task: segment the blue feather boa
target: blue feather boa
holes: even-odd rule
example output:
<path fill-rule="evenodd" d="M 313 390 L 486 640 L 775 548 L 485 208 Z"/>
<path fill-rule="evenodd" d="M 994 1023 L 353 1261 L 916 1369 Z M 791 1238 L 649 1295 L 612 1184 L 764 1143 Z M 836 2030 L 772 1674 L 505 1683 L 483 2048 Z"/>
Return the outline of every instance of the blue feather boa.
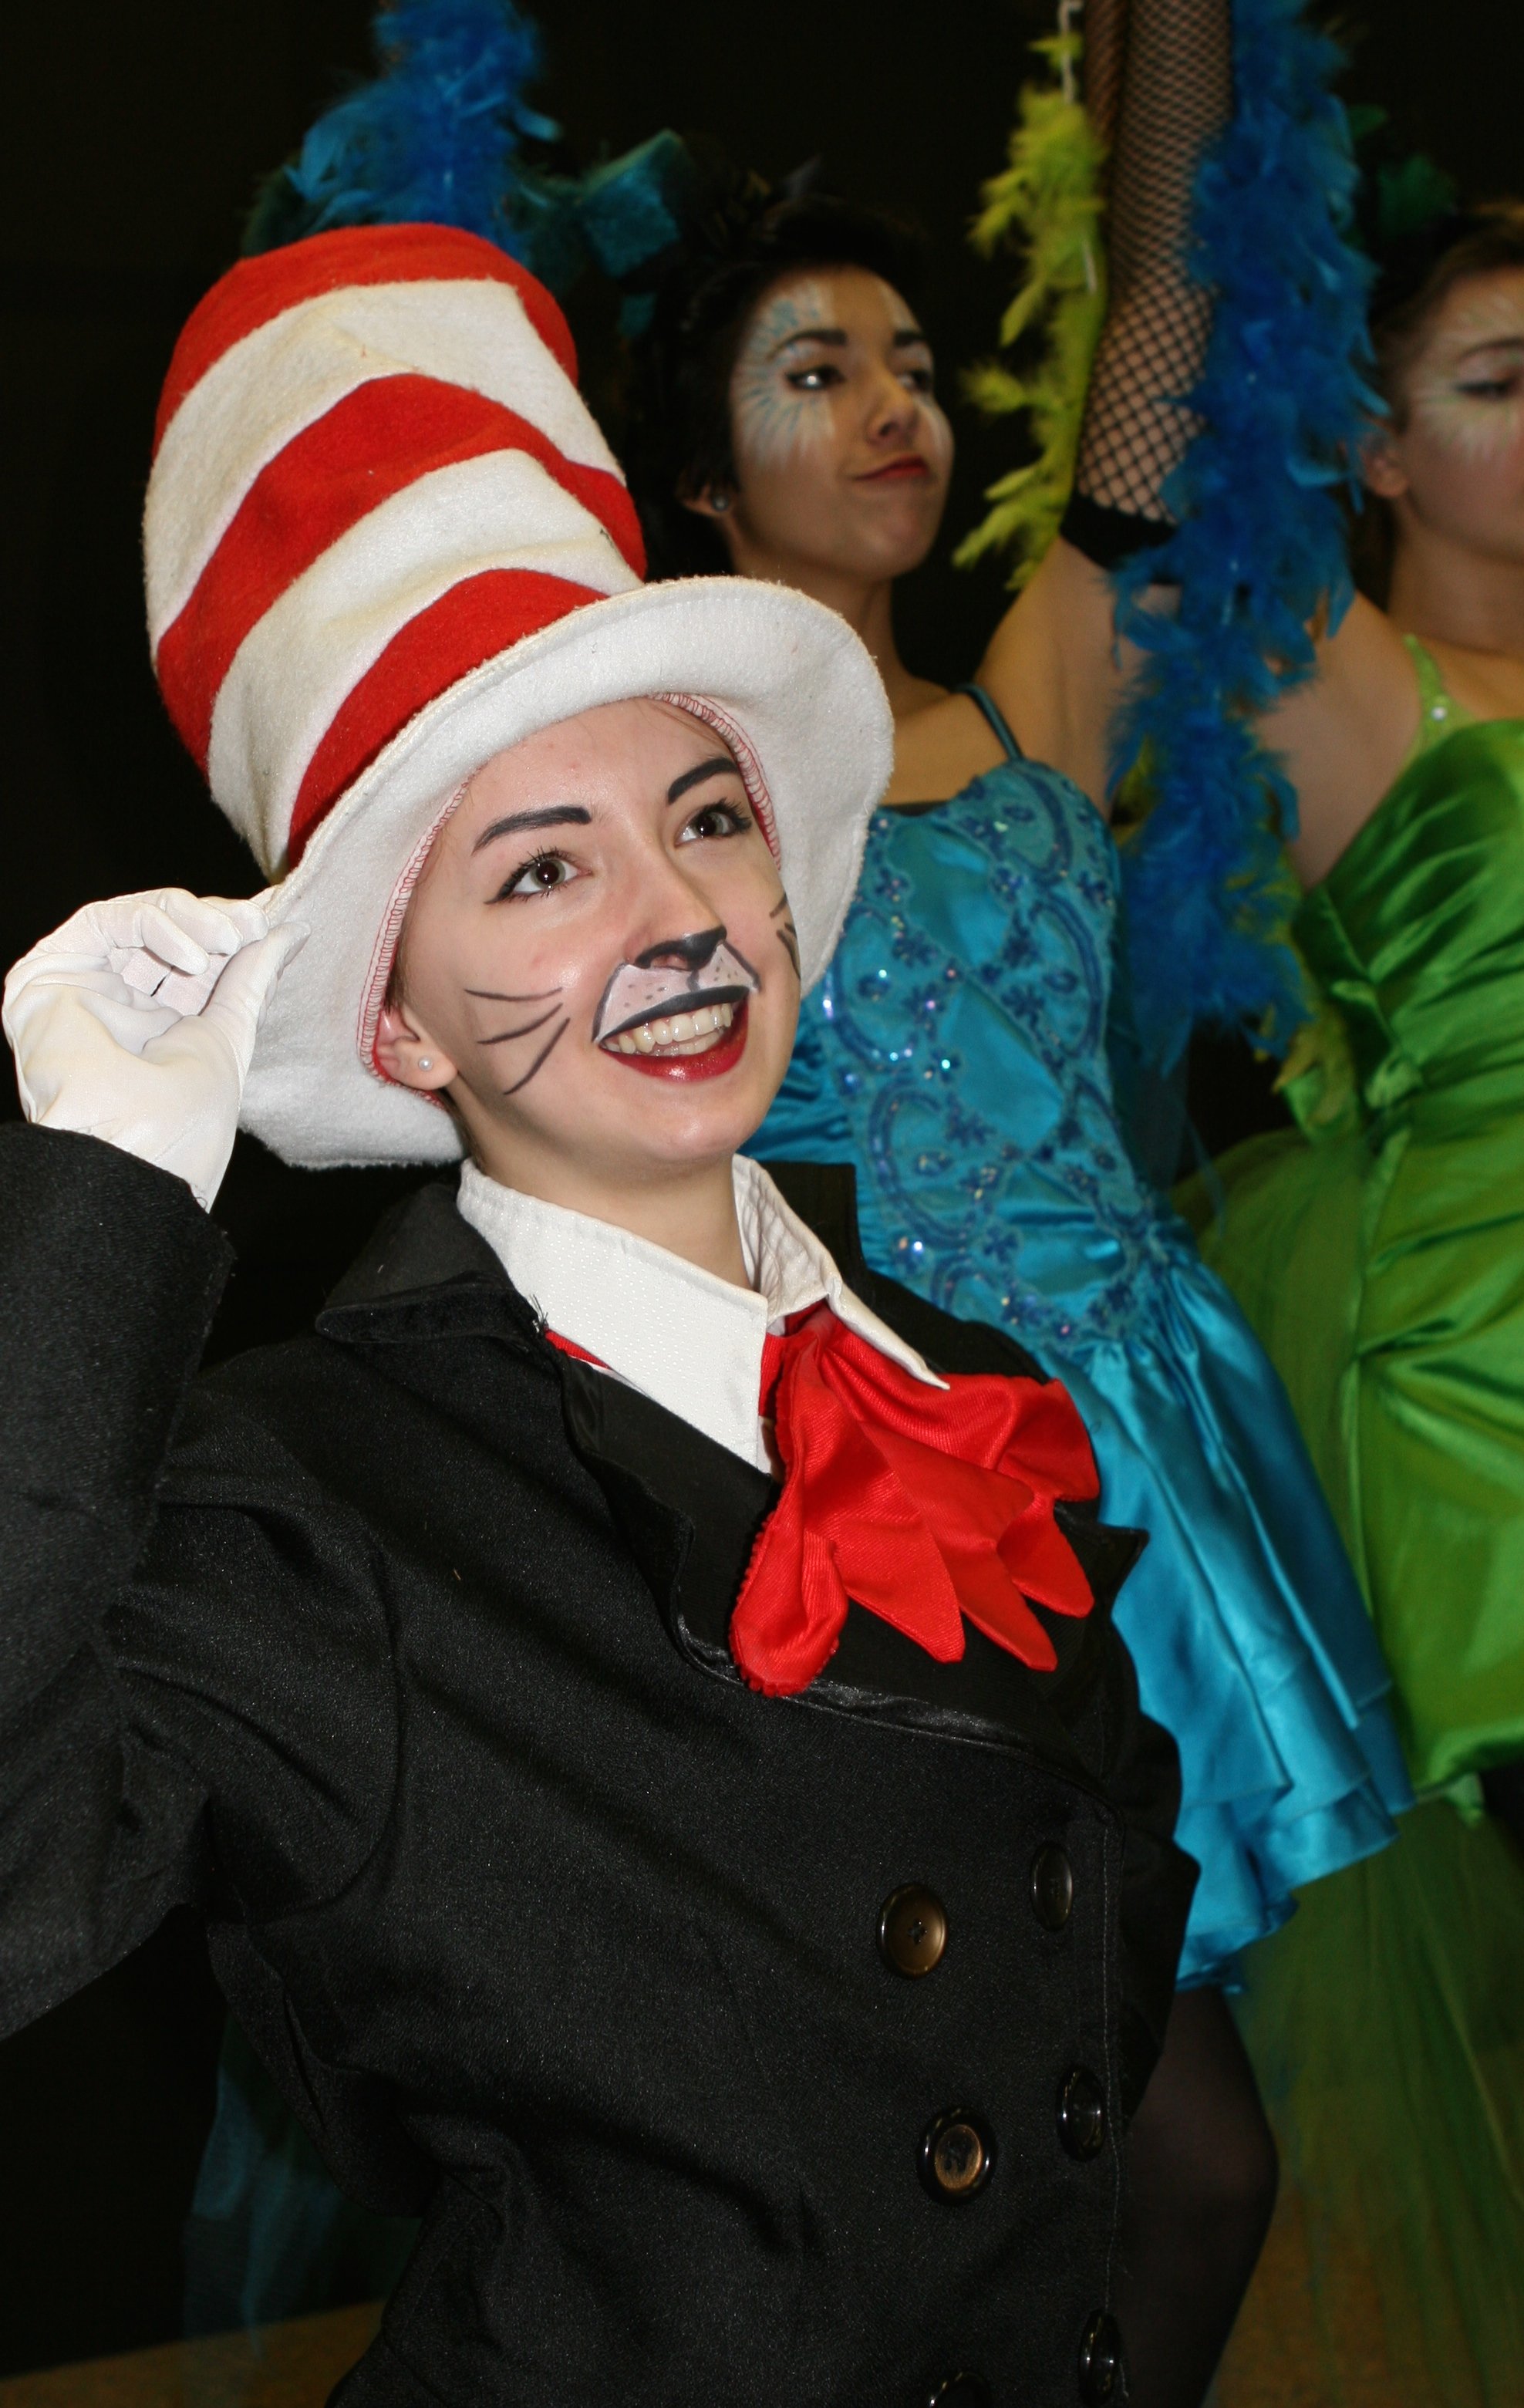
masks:
<path fill-rule="evenodd" d="M 524 138 L 554 138 L 558 127 L 529 107 L 525 95 L 541 70 L 541 40 L 538 27 L 509 0 L 387 0 L 376 17 L 372 36 L 382 73 L 349 93 L 314 122 L 295 163 L 280 170 L 282 208 L 272 221 L 276 240 L 360 222 L 418 222 L 452 224 L 488 237 L 533 267 L 553 266 L 563 202 L 556 182 L 526 167 L 520 156 Z"/>
<path fill-rule="evenodd" d="M 1119 626 L 1146 656 L 1116 730 L 1115 767 L 1142 761 L 1153 804 L 1146 821 L 1123 849 L 1131 972 L 1139 1025 L 1151 1057 L 1169 1067 L 1198 1022 L 1249 1023 L 1277 1051 L 1306 1013 L 1297 965 L 1286 937 L 1288 893 L 1281 844 L 1296 831 L 1296 796 L 1280 767 L 1257 742 L 1250 717 L 1314 668 L 1309 624 L 1327 611 L 1336 624 L 1351 597 L 1339 487 L 1350 479 L 1363 426 L 1377 405 L 1362 376 L 1370 266 L 1344 238 L 1356 178 L 1344 111 L 1330 88 L 1339 51 L 1302 21 L 1301 0 L 1233 0 L 1235 114 L 1197 176 L 1191 270 L 1216 296 L 1209 355 L 1189 404 L 1204 423 L 1166 493 L 1176 533 L 1118 571 Z M 1172 617 L 1143 606 L 1149 581 L 1178 580 L 1179 609 Z"/>

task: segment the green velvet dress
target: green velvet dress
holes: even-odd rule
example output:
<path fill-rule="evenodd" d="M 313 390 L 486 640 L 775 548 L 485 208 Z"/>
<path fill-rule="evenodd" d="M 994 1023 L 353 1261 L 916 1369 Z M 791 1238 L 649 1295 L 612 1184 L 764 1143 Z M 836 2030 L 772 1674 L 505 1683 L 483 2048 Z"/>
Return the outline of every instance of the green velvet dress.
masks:
<path fill-rule="evenodd" d="M 1472 723 L 1447 695 L 1427 652 L 1410 640 L 1422 691 L 1422 734 L 1380 806 L 1298 912 L 1294 935 L 1319 995 L 1321 1010 L 1289 1064 L 1287 1088 L 1300 1128 L 1251 1141 L 1223 1159 L 1215 1216 L 1199 1183 L 1190 1203 L 1207 1258 L 1228 1282 L 1284 1379 L 1353 1558 L 1395 1684 L 1391 1702 L 1420 1803 L 1389 1851 L 1314 1885 L 1287 1928 L 1250 1953 L 1242 2021 L 1284 2147 L 1287 2212 L 1301 2218 L 1310 2315 L 1330 2400 L 1514 2408 L 1524 2401 L 1524 1859 L 1480 1810 L 1477 1774 L 1524 1755 L 1524 720 Z"/>

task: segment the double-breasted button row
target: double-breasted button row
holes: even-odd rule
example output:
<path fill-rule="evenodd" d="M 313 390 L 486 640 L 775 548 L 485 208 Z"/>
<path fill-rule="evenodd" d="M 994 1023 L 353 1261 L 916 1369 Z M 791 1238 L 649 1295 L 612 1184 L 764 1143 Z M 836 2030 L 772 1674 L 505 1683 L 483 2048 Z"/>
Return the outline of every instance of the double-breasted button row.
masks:
<path fill-rule="evenodd" d="M 1082 2067 L 1075 2067 L 1066 2075 L 1060 2086 L 1057 2112 L 1058 2133 L 1063 2147 L 1071 2157 L 1083 2161 L 1099 2155 L 1106 2140 L 1106 2114 L 1104 2093 L 1095 2077 Z"/>
<path fill-rule="evenodd" d="M 1035 1918 L 1044 1929 L 1055 1932 L 1063 1929 L 1071 1918 L 1074 1901 L 1074 1883 L 1071 1864 L 1065 1848 L 1054 1842 L 1040 1847 L 1031 1862 L 1029 1894 Z"/>
<path fill-rule="evenodd" d="M 1080 2399 L 1085 2408 L 1108 2408 L 1108 2403 L 1120 2402 L 1124 2395 L 1125 2369 L 1120 2332 L 1114 2319 L 1106 2312 L 1098 2312 L 1088 2320 L 1082 2339 L 1078 2368 Z"/>
<path fill-rule="evenodd" d="M 933 2197 L 954 2205 L 973 2198 L 986 2186 L 994 2168 L 996 2154 L 995 2137 L 983 2118 L 972 2110 L 961 2107 L 945 2110 L 928 2124 L 921 2138 L 919 2163 L 922 2181 Z"/>
<path fill-rule="evenodd" d="M 947 1911 L 938 1895 L 924 1884 L 911 1883 L 898 1887 L 885 1900 L 880 1912 L 877 1938 L 881 1955 L 894 1971 L 909 1978 L 918 1978 L 937 1968 L 945 1954 L 949 1931 Z M 1033 1914 L 1041 1926 L 1051 1932 L 1062 1929 L 1071 1918 L 1074 1900 L 1074 1881 L 1070 1858 L 1063 1847 L 1053 1842 L 1038 1849 L 1030 1867 L 1029 1896 Z"/>
<path fill-rule="evenodd" d="M 878 1942 L 882 1955 L 894 1971 L 912 1979 L 931 1971 L 941 1961 L 946 1947 L 948 1926 L 945 1909 L 935 1892 L 921 1884 L 909 1884 L 896 1889 L 884 1904 L 879 1918 Z"/>
<path fill-rule="evenodd" d="M 1114 2318 L 1103 2311 L 1090 2316 L 1082 2338 L 1077 2369 L 1079 2396 L 1084 2408 L 1108 2408 L 1123 2399 L 1125 2369 L 1120 2333 Z M 926 2396 L 925 2408 L 991 2408 L 992 2394 L 982 2377 L 966 2371 L 957 2371 L 935 2385 Z"/>

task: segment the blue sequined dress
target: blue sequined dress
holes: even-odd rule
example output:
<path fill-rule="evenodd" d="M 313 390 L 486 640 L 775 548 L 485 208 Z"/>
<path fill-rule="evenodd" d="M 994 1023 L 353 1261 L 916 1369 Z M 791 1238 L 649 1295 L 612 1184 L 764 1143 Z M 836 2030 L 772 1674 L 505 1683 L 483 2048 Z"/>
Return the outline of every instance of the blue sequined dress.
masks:
<path fill-rule="evenodd" d="M 855 1163 L 867 1260 L 956 1314 L 1004 1326 L 1070 1387 L 1095 1442 L 1106 1517 L 1151 1533 L 1116 1609 L 1148 1711 L 1174 1732 L 1182 1754 L 1185 1799 L 1179 1839 L 1203 1868 L 1181 1970 L 1182 1984 L 1230 1978 L 1236 1953 L 1286 1919 L 1293 1889 L 1381 1847 L 1410 1792 L 1381 1698 L 1388 1684 L 1361 1601 L 1278 1380 L 1225 1289 L 1201 1263 L 1189 1234 L 1134 1169 L 1119 1125 L 1107 1054 L 1119 871 L 1103 820 L 1065 775 L 1023 760 L 1014 757 L 942 805 L 874 815 L 860 886 L 831 968 L 805 1003 L 788 1078 L 751 1150 L 761 1156 Z"/>

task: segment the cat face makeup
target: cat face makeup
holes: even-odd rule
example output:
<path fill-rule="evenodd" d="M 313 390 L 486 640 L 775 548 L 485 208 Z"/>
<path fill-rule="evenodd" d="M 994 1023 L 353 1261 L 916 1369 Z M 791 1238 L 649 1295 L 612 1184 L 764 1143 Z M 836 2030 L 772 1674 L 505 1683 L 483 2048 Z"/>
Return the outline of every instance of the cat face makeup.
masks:
<path fill-rule="evenodd" d="M 1366 479 L 1372 489 L 1394 504 L 1400 532 L 1423 529 L 1484 559 L 1524 565 L 1524 270 L 1509 269 L 1467 279 L 1449 293 L 1401 381 L 1400 423 L 1382 429 L 1367 450 Z"/>
<path fill-rule="evenodd" d="M 383 1019 L 376 1054 L 386 1074 L 449 1096 L 492 1175 L 554 1200 L 571 1201 L 589 1183 L 640 1180 L 734 1154 L 760 1123 L 783 1077 L 795 1034 L 799 987 L 790 917 L 774 861 L 734 759 L 715 733 L 675 706 L 652 700 L 605 706 L 545 730 L 484 766 L 442 829 L 408 910 L 393 1002 Z"/>
<path fill-rule="evenodd" d="M 932 353 L 912 311 L 891 286 L 863 270 L 844 269 L 786 278 L 761 298 L 743 337 L 731 383 L 732 436 L 740 486 L 723 521 L 753 556 L 740 563 L 748 573 L 787 576 L 791 562 L 876 579 L 902 574 L 925 557 L 940 524 L 954 450 L 950 426 L 934 395 Z"/>
<path fill-rule="evenodd" d="M 1518 442 L 1524 431 L 1524 272 L 1472 280 L 1459 286 L 1406 379 L 1406 398 L 1409 421 L 1421 423 L 1432 442 L 1462 458 L 1480 462 L 1498 458 Z"/>
<path fill-rule="evenodd" d="M 717 926 L 659 942 L 637 963 L 623 962 L 611 976 L 595 1018 L 594 1041 L 646 1067 L 660 1069 L 666 1060 L 689 1061 L 712 1051 L 761 985 L 755 971 L 728 945 L 726 929 Z"/>

